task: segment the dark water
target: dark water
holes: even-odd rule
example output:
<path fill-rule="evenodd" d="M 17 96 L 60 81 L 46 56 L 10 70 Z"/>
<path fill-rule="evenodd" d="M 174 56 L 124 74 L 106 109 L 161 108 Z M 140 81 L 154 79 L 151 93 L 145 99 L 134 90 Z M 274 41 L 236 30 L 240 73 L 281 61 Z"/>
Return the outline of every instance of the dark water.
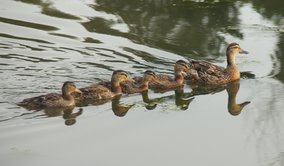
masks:
<path fill-rule="evenodd" d="M 119 0 L 70 0 L 66 1 L 22 0 L 14 1 L 8 0 L 1 2 L 0 13 L 0 91 L 0 157 L 1 165 L 91 165 L 207 165 L 280 166 L 284 165 L 284 133 L 283 129 L 284 119 L 284 85 L 284 56 L 284 1 L 278 0 L 262 1 L 193 1 L 163 0 L 153 1 Z M 52 92 L 59 92 L 63 81 L 74 81 L 79 88 L 101 80 L 108 80 L 114 70 L 121 69 L 128 71 L 133 75 L 141 75 L 147 68 L 159 73 L 173 73 L 172 64 L 179 59 L 203 59 L 222 66 L 226 66 L 226 58 L 224 54 L 227 44 L 232 42 L 237 42 L 251 53 L 246 56 L 239 56 L 237 62 L 240 70 L 254 76 L 243 76 L 240 82 L 215 93 L 190 97 L 191 88 L 186 85 L 184 92 L 172 91 L 164 93 L 149 92 L 148 96 L 134 95 L 123 96 L 120 100 L 99 105 L 73 109 L 52 111 L 48 110 L 34 112 L 18 107 L 15 103 L 25 98 Z M 248 104 L 241 110 L 239 106 L 242 102 Z"/>

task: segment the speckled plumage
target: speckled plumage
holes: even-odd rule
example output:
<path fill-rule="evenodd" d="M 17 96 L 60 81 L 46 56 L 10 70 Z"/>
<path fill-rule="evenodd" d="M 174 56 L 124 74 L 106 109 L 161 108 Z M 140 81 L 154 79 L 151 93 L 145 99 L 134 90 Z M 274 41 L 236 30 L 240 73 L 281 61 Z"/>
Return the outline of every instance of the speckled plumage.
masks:
<path fill-rule="evenodd" d="M 179 60 L 175 63 L 174 70 L 174 76 L 163 74 L 158 74 L 157 77 L 157 81 L 154 82 L 152 81 L 149 82 L 149 89 L 154 89 L 152 90 L 158 91 L 171 90 L 184 85 L 184 76 L 185 72 L 187 74 L 189 70 L 189 66 L 188 65 L 185 61 L 181 60 Z M 141 82 L 141 78 L 139 77 L 135 77 L 134 80 L 138 82 L 138 83 Z"/>
<path fill-rule="evenodd" d="M 73 106 L 75 105 L 75 101 L 74 97 L 70 95 L 71 93 L 76 91 L 77 92 L 81 93 L 81 91 L 77 89 L 73 82 L 65 82 L 62 87 L 62 94 L 55 93 L 51 93 L 44 95 L 39 96 L 26 99 L 18 103 L 16 103 L 20 106 L 21 106 L 32 109 L 39 108 L 51 108 L 68 107 Z"/>
<path fill-rule="evenodd" d="M 189 60 L 189 77 L 185 78 L 189 80 L 190 83 L 215 84 L 226 84 L 226 83 L 240 79 L 240 73 L 238 68 L 236 64 L 235 63 L 235 59 L 236 55 L 240 53 L 247 54 L 247 52 L 241 49 L 238 43 L 231 43 L 227 48 L 226 54 L 227 56 L 227 66 L 226 68 L 212 64 L 208 62 L 204 61 Z"/>
<path fill-rule="evenodd" d="M 122 92 L 127 94 L 140 93 L 144 91 L 148 90 L 149 82 L 156 82 L 157 80 L 157 75 L 152 71 L 148 70 L 144 72 L 144 76 L 142 77 L 133 77 L 134 81 L 130 81 L 126 80 L 127 81 L 123 81 L 120 83 L 122 90 Z M 111 86 L 111 82 L 107 81 L 103 82 L 100 82 L 99 85 L 102 85 L 108 88 L 112 87 Z M 138 78 L 139 78 L 139 80 L 135 80 Z"/>
<path fill-rule="evenodd" d="M 86 102 L 89 103 L 90 101 L 105 100 L 111 99 L 116 96 L 121 95 L 122 92 L 121 89 L 120 83 L 123 81 L 131 81 L 133 80 L 129 77 L 128 73 L 122 70 L 117 70 L 113 72 L 110 84 L 110 87 L 99 84 L 93 84 L 87 87 L 83 88 L 80 89 L 82 93 L 82 94 L 73 93 L 72 95 L 74 96 L 77 102 L 78 103 L 82 102 Z"/>

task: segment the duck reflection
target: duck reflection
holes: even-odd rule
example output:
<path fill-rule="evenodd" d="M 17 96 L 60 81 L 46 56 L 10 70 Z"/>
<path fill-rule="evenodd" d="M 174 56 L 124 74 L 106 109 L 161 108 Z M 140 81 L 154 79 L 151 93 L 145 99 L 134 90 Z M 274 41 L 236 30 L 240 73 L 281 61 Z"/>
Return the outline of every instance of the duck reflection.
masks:
<path fill-rule="evenodd" d="M 70 126 L 70 125 L 74 125 L 76 122 L 76 118 L 82 114 L 83 113 L 83 109 L 81 108 L 79 108 L 79 111 L 73 113 L 73 108 L 72 110 L 70 109 L 65 110 L 64 109 L 63 114 L 62 116 L 65 121 L 65 125 Z"/>
<path fill-rule="evenodd" d="M 239 90 L 240 86 L 240 81 L 238 80 L 239 81 L 235 81 L 228 84 L 220 85 L 206 85 L 208 86 L 202 85 L 204 86 L 198 85 L 192 85 L 192 91 L 186 95 L 188 96 L 186 97 L 191 97 L 201 95 L 205 95 L 217 93 L 222 91 L 226 89 L 228 96 L 228 107 L 227 105 L 228 111 L 231 115 L 236 116 L 240 114 L 244 107 L 250 103 L 250 101 L 246 101 L 242 103 L 238 104 L 236 102 L 237 94 Z"/>
<path fill-rule="evenodd" d="M 43 111 L 47 117 L 53 117 L 62 116 L 64 120 L 65 124 L 65 125 L 70 126 L 75 124 L 76 122 L 76 118 L 81 115 L 82 115 L 83 111 L 83 110 L 81 107 L 77 112 L 73 112 L 75 107 L 71 107 L 67 108 L 60 108 L 44 109 Z"/>
<path fill-rule="evenodd" d="M 177 105 L 180 109 L 181 107 L 181 110 L 187 110 L 189 108 L 189 104 L 193 101 L 194 97 L 189 98 L 185 98 L 185 96 L 184 89 L 182 88 L 178 88 L 180 89 L 176 89 L 175 92 L 175 101 L 176 107 Z"/>
<path fill-rule="evenodd" d="M 159 98 L 151 99 L 149 98 L 148 91 L 143 92 L 142 95 L 143 102 L 146 103 L 146 109 L 151 110 L 155 109 L 159 103 L 163 102 L 164 100 L 168 100 L 174 98 L 175 100 L 175 105 L 182 110 L 186 110 L 188 109 L 190 104 L 194 98 L 195 97 L 189 97 L 185 98 L 185 95 L 183 87 L 178 87 L 180 88 L 175 89 L 175 95 L 165 96 Z"/>
<path fill-rule="evenodd" d="M 112 99 L 112 109 L 115 115 L 119 117 L 124 117 L 130 109 L 133 105 L 134 107 L 134 104 L 124 104 L 120 103 L 121 96 L 118 96 Z"/>
<path fill-rule="evenodd" d="M 33 114 L 39 111 L 43 111 L 44 113 L 44 115 L 40 115 L 32 117 L 32 118 L 43 117 L 41 116 L 49 117 L 53 117 L 62 116 L 63 119 L 66 126 L 70 126 L 75 124 L 77 120 L 75 119 L 79 116 L 82 115 L 83 111 L 83 109 L 81 108 L 76 112 L 74 112 L 74 108 L 76 107 L 66 107 L 62 108 L 50 108 L 40 109 L 34 110 L 26 108 L 26 109 L 34 112 L 28 114 Z M 26 114 L 22 114 L 21 116 L 28 115 L 27 112 Z"/>
<path fill-rule="evenodd" d="M 175 101 L 175 105 L 181 110 L 186 110 L 188 109 L 191 102 L 194 98 L 195 97 L 185 98 L 184 97 L 184 89 L 181 87 L 175 90 L 175 95 L 172 95 L 160 97 L 158 98 L 150 99 L 148 94 L 148 90 L 141 93 L 142 97 L 144 103 L 146 103 L 145 108 L 148 110 L 154 110 L 157 106 L 159 104 L 167 100 L 172 100 L 174 97 Z M 128 112 L 135 104 L 128 104 L 122 103 L 120 102 L 121 96 L 118 96 L 112 99 L 112 110 L 115 115 L 120 117 L 124 117 Z"/>
<path fill-rule="evenodd" d="M 226 92 L 227 90 L 228 96 L 228 111 L 231 115 L 236 116 L 240 114 L 244 107 L 250 103 L 250 101 L 246 101 L 242 103 L 238 104 L 236 102 L 237 94 L 239 90 L 240 84 L 240 82 L 238 81 L 234 81 L 236 82 L 233 82 L 227 85 Z"/>

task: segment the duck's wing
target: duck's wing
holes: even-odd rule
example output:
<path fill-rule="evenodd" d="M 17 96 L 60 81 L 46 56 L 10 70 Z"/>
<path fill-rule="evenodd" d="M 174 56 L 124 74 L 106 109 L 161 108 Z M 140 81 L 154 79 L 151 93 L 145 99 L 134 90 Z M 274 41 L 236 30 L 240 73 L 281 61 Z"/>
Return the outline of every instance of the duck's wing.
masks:
<path fill-rule="evenodd" d="M 127 81 L 129 80 L 125 81 L 124 81 L 120 83 L 122 90 L 123 93 L 131 94 L 134 93 L 138 93 L 139 91 L 139 85 L 143 82 L 143 78 L 141 76 L 141 80 L 139 77 L 134 77 L 135 82 Z M 109 81 L 103 81 L 105 82 L 101 82 L 98 84 L 106 87 L 109 89 L 111 89 L 111 82 Z"/>
<path fill-rule="evenodd" d="M 160 74 L 158 75 L 157 75 L 159 82 L 150 82 L 149 86 L 151 90 L 152 89 L 156 92 L 164 92 L 170 90 L 174 90 L 182 85 L 178 85 L 175 80 L 174 76 L 164 74 Z"/>
<path fill-rule="evenodd" d="M 143 77 L 139 76 L 134 76 L 136 77 L 133 77 L 134 82 L 135 80 L 135 84 L 138 84 L 136 85 L 141 84 L 143 83 Z"/>
<path fill-rule="evenodd" d="M 175 81 L 175 80 L 174 76 L 163 74 L 158 74 L 157 76 L 159 81 L 163 82 L 164 81 L 169 81 L 170 82 Z"/>
<path fill-rule="evenodd" d="M 189 65 L 190 71 L 189 69 L 189 74 L 190 74 L 188 79 L 193 82 L 197 82 L 214 84 L 215 83 L 217 84 L 224 81 L 224 80 L 228 79 L 226 73 L 226 69 L 223 67 L 215 65 L 205 61 L 200 61 L 190 60 Z"/>
<path fill-rule="evenodd" d="M 46 107 L 57 106 L 58 101 L 64 100 L 63 99 L 61 94 L 54 93 L 50 93 L 48 94 L 39 96 L 26 99 L 18 103 L 16 103 L 20 106 L 22 106 L 28 108 L 35 108 Z"/>
<path fill-rule="evenodd" d="M 77 94 L 75 97 L 76 100 L 95 100 L 108 99 L 113 97 L 114 95 L 108 87 L 98 84 L 94 84 L 88 87 L 82 88 L 79 90 L 83 93 L 81 94 Z"/>
<path fill-rule="evenodd" d="M 143 77 L 141 81 L 140 79 L 139 82 L 134 79 L 135 82 L 127 81 L 125 81 L 121 82 L 121 85 L 123 93 L 131 94 L 135 93 L 139 93 L 143 91 L 139 88 L 140 86 L 143 82 Z"/>
<path fill-rule="evenodd" d="M 97 84 L 100 85 L 107 87 L 109 89 L 111 89 L 111 82 L 109 81 L 102 81 Z M 95 85 L 94 83 L 93 85 Z"/>

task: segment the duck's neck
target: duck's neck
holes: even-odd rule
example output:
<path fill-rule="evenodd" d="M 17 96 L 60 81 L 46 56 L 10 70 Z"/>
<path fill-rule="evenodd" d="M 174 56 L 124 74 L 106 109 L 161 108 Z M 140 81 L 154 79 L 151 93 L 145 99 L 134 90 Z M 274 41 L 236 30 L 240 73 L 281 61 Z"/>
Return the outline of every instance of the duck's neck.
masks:
<path fill-rule="evenodd" d="M 236 80 L 240 79 L 240 72 L 236 64 L 235 59 L 235 54 L 230 52 L 228 52 L 227 55 L 227 73 L 231 80 Z"/>
<path fill-rule="evenodd" d="M 230 85 L 229 86 L 227 89 L 228 95 L 228 106 L 229 110 L 231 107 L 231 109 L 235 107 L 236 105 L 236 96 L 239 89 L 239 85 L 234 86 Z"/>
<path fill-rule="evenodd" d="M 116 95 L 118 95 L 122 93 L 122 89 L 120 85 L 120 81 L 115 80 L 111 80 L 111 91 Z"/>
<path fill-rule="evenodd" d="M 182 72 L 183 71 L 176 71 L 175 74 L 175 81 L 178 85 L 182 85 L 184 82 L 184 78 Z"/>
<path fill-rule="evenodd" d="M 74 97 L 72 96 L 70 92 L 64 92 L 63 90 L 62 94 L 62 98 L 65 100 L 70 101 L 72 101 L 70 102 L 75 101 Z"/>
<path fill-rule="evenodd" d="M 233 83 L 229 84 L 227 88 L 228 98 L 228 111 L 233 115 L 238 115 L 240 112 L 242 108 L 241 105 L 237 104 L 236 103 L 236 97 L 239 90 L 240 84 L 238 83 Z"/>
<path fill-rule="evenodd" d="M 235 54 L 231 52 L 227 52 L 227 64 L 228 68 L 230 66 L 236 66 L 235 58 Z"/>
<path fill-rule="evenodd" d="M 143 80 L 142 84 L 139 86 L 139 90 L 143 91 L 147 90 L 149 85 L 149 81 L 147 80 Z"/>

